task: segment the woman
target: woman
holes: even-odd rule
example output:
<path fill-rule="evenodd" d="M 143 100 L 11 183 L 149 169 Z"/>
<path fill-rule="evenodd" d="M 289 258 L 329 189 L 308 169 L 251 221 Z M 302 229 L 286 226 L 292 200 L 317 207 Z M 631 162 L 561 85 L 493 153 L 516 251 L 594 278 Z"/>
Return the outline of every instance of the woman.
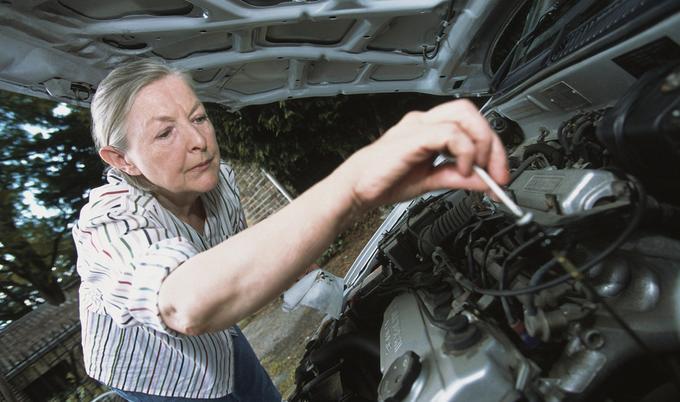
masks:
<path fill-rule="evenodd" d="M 473 163 L 486 167 L 497 182 L 508 182 L 506 159 L 501 142 L 471 103 L 462 100 L 444 104 L 425 112 L 411 112 L 380 139 L 355 153 L 332 173 L 273 216 L 246 230 L 232 171 L 220 161 L 214 129 L 184 74 L 160 63 L 144 60 L 116 68 L 102 81 L 92 102 L 93 137 L 100 156 L 110 167 L 107 184 L 92 191 L 73 232 L 78 251 L 78 271 L 83 281 L 80 290 L 84 357 L 88 375 L 118 390 L 129 400 L 198 400 L 205 399 L 269 401 L 281 398 L 235 324 L 282 293 L 355 217 L 374 207 L 403 200 L 434 189 L 463 188 L 485 191 L 485 184 L 470 172 Z M 433 157 L 444 152 L 457 156 L 457 163 L 432 168 Z"/>

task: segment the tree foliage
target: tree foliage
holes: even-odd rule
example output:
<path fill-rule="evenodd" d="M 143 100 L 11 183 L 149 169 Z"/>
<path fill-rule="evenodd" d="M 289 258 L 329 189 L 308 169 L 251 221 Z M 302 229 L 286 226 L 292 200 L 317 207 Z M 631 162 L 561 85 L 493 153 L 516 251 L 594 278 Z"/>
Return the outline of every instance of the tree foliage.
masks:
<path fill-rule="evenodd" d="M 236 112 L 228 112 L 213 104 L 207 107 L 218 133 L 221 151 L 224 158 L 244 163 L 253 163 L 264 168 L 299 193 L 330 173 L 333 169 L 356 150 L 378 138 L 384 131 L 394 124 L 409 110 L 424 110 L 445 100 L 440 97 L 412 94 L 384 94 L 380 95 L 361 95 L 289 100 L 271 104 L 250 106 Z"/>
<path fill-rule="evenodd" d="M 74 277 L 75 254 L 69 230 L 85 200 L 85 190 L 100 182 L 103 166 L 94 152 L 89 132 L 89 114 L 86 110 L 72 108 L 69 114 L 54 114 L 57 103 L 0 91 L 0 179 L 4 185 L 0 197 L 0 277 L 2 305 L 0 309 L 0 321 L 17 319 L 43 300 L 55 304 L 65 300 L 59 281 Z M 45 209 L 48 216 L 40 218 L 30 211 L 36 207 Z M 27 130 L 31 126 L 35 129 Z"/>

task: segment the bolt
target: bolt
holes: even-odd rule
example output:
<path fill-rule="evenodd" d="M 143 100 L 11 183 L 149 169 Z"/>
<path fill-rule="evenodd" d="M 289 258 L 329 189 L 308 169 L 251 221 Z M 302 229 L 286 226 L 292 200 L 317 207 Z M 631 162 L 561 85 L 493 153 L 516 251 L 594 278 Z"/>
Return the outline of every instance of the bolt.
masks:
<path fill-rule="evenodd" d="M 501 118 L 495 118 L 491 120 L 491 125 L 494 130 L 498 132 L 499 131 L 504 131 L 507 126 L 505 120 Z"/>
<path fill-rule="evenodd" d="M 605 344 L 605 340 L 601 332 L 596 330 L 590 330 L 582 334 L 582 340 L 587 348 L 592 350 L 601 348 Z"/>

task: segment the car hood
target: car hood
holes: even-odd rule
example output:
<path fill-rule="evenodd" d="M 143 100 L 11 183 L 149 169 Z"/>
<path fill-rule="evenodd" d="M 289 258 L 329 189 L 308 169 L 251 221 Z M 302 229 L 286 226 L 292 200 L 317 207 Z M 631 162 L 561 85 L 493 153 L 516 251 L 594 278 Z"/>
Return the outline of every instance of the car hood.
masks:
<path fill-rule="evenodd" d="M 343 94 L 398 92 L 415 92 L 454 96 L 472 96 L 485 94 L 491 77 L 486 66 L 489 49 L 511 13 L 521 1 L 453 0 L 335 0 L 303 1 L 260 0 L 228 1 L 202 0 L 123 0 L 112 2 L 94 2 L 87 0 L 13 0 L 0 3 L 2 52 L 0 56 L 0 89 L 87 106 L 99 82 L 109 71 L 122 63 L 141 58 L 159 58 L 188 72 L 201 99 L 220 103 L 234 109 L 251 104 L 261 104 L 285 99 Z"/>

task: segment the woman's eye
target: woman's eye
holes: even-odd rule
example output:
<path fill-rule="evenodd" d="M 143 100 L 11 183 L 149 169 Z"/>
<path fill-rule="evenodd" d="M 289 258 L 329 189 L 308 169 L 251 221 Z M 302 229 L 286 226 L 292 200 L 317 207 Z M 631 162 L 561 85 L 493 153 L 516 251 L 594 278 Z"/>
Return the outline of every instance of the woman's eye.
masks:
<path fill-rule="evenodd" d="M 200 115 L 194 118 L 194 123 L 199 124 L 203 123 L 203 122 L 207 121 L 208 117 L 207 115 L 203 114 L 204 115 Z"/>
<path fill-rule="evenodd" d="M 167 138 L 170 134 L 172 130 L 172 128 L 166 128 L 159 133 L 156 138 L 163 139 L 163 138 Z"/>

